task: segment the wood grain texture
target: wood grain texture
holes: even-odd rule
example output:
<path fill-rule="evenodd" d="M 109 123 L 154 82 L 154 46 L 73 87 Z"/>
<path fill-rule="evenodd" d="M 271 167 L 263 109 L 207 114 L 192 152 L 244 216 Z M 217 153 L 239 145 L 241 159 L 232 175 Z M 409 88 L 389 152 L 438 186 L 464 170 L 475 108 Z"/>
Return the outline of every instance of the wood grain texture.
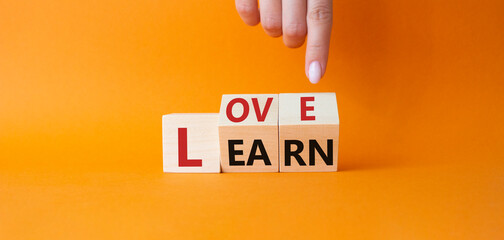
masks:
<path fill-rule="evenodd" d="M 279 172 L 278 145 L 278 126 L 219 126 L 219 136 L 221 157 L 222 161 L 221 162 L 222 172 Z M 266 160 L 257 159 L 253 161 L 253 165 L 247 165 L 248 159 L 251 153 L 252 147 L 254 140 L 260 140 L 264 147 L 264 152 L 260 152 L 260 148 L 256 148 L 255 155 L 264 155 L 266 154 L 271 164 L 266 166 Z M 230 165 L 229 144 L 228 140 L 243 140 L 243 144 L 238 144 L 234 146 L 235 151 L 242 151 L 242 154 L 236 155 L 235 160 L 238 161 L 243 162 L 244 165 L 240 166 L 234 165 L 235 166 Z"/>
<path fill-rule="evenodd" d="M 200 173 L 219 173 L 220 169 L 218 135 L 218 114 L 211 113 L 207 114 L 169 114 L 163 116 L 163 168 L 164 172 Z M 179 166 L 179 145 L 178 128 L 187 128 L 187 157 L 190 159 L 201 159 L 202 166 L 198 167 L 194 166 L 186 167 Z"/>
<path fill-rule="evenodd" d="M 335 93 L 289 93 L 289 94 L 279 94 L 279 148 L 280 172 L 314 172 L 337 171 L 339 136 L 339 118 L 336 97 Z"/>
<path fill-rule="evenodd" d="M 278 172 L 278 112 L 278 94 L 237 94 L 235 95 L 223 95 L 220 109 L 219 130 L 219 138 L 222 172 Z M 232 121 L 228 118 L 227 109 L 232 112 L 233 117 L 238 118 L 242 116 L 247 116 L 239 121 Z M 230 141 L 238 141 L 233 144 L 234 151 L 230 151 Z M 241 103 L 229 104 L 236 99 L 241 99 Z M 258 158 L 254 160 L 254 155 Z M 229 158 L 234 156 L 233 160 Z M 251 160 L 248 159 L 252 156 Z"/>
<path fill-rule="evenodd" d="M 282 125 L 278 127 L 280 132 L 279 138 L 280 156 L 280 172 L 324 172 L 337 171 L 338 155 L 338 149 L 339 125 Z M 286 156 L 285 152 L 286 144 L 285 140 L 291 140 L 300 141 L 303 145 L 303 149 L 299 154 L 305 164 L 304 166 L 299 164 L 295 157 L 290 156 L 290 166 L 286 166 Z M 314 165 L 310 165 L 309 160 L 310 145 L 309 140 L 315 140 L 320 146 L 324 153 L 328 155 L 328 140 L 332 140 L 332 156 L 327 156 L 332 158 L 332 165 L 327 165 L 323 160 L 319 152 L 314 151 L 315 160 Z M 297 149 L 297 145 L 293 145 L 287 150 L 296 151 Z"/>

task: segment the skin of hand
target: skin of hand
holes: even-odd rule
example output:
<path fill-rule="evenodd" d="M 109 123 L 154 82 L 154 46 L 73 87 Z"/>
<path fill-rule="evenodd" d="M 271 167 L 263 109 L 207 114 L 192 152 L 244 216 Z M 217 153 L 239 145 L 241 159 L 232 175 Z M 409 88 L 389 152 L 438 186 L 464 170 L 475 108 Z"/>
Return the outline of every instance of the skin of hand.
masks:
<path fill-rule="evenodd" d="M 283 41 L 286 46 L 292 48 L 297 48 L 303 45 L 307 35 L 307 42 L 305 62 L 305 72 L 311 83 L 317 83 L 324 74 L 327 66 L 328 54 L 332 24 L 332 0 L 239 0 L 235 0 L 236 8 L 241 18 L 247 25 L 254 26 L 261 22 L 264 30 L 270 37 L 279 37 L 283 35 Z"/>

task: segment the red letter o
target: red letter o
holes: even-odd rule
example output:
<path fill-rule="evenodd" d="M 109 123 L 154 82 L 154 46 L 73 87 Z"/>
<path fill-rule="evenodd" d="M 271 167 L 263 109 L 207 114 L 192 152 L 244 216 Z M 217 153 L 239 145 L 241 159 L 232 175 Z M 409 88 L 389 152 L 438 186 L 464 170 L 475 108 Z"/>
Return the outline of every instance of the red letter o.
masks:
<path fill-rule="evenodd" d="M 249 107 L 248 103 L 245 99 L 241 98 L 235 98 L 229 102 L 226 109 L 226 113 L 229 120 L 236 123 L 236 122 L 240 122 L 246 119 L 249 113 Z M 243 112 L 241 116 L 237 118 L 234 117 L 232 111 L 233 105 L 237 103 L 241 103 L 243 106 Z"/>

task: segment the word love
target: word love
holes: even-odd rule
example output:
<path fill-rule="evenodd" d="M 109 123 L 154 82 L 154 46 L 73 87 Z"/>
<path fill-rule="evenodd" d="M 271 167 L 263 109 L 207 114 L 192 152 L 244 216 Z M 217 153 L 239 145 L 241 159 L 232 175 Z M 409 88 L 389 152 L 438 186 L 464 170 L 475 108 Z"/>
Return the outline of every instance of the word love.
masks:
<path fill-rule="evenodd" d="M 214 172 L 316 172 L 337 171 L 338 142 L 339 134 L 339 118 L 335 93 L 285 93 L 283 94 L 259 94 L 223 95 L 219 114 L 169 114 L 163 116 L 163 168 L 165 172 Z"/>

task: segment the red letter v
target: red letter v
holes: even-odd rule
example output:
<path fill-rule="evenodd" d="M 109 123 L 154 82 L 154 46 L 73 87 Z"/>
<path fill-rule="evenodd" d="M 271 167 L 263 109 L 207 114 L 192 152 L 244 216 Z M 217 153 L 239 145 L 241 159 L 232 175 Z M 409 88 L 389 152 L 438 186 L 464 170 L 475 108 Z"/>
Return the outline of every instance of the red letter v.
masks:
<path fill-rule="evenodd" d="M 272 102 L 273 98 L 268 98 L 266 103 L 264 109 L 263 113 L 261 114 L 259 107 L 258 99 L 256 98 L 252 98 L 252 101 L 257 118 L 258 121 L 260 122 L 264 122 Z"/>

